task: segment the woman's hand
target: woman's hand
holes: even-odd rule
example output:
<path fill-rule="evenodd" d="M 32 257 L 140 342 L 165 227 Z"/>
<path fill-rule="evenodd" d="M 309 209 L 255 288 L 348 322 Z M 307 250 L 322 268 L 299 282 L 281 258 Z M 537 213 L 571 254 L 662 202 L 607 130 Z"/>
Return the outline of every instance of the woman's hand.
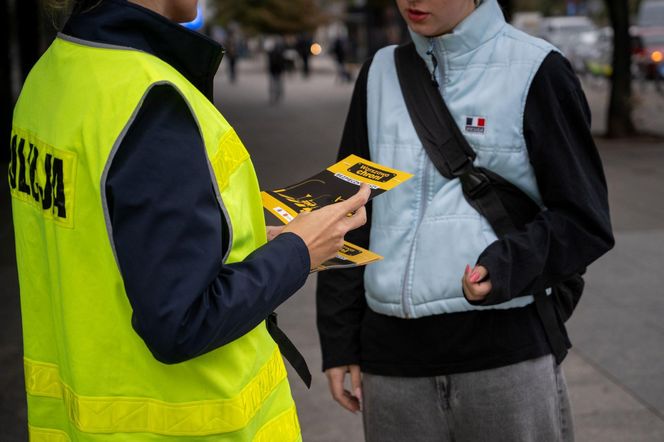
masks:
<path fill-rule="evenodd" d="M 302 212 L 282 230 L 283 233 L 288 232 L 294 233 L 301 237 L 309 250 L 311 265 L 311 269 L 315 269 L 324 262 L 334 257 L 343 246 L 345 234 L 349 231 L 357 228 L 365 224 L 367 219 L 365 207 L 370 195 L 370 187 L 364 183 L 355 195 L 344 201 L 326 206 L 312 212 Z"/>
<path fill-rule="evenodd" d="M 359 365 L 348 365 L 338 367 L 330 368 L 325 371 L 332 397 L 344 408 L 354 413 L 362 410 L 362 395 L 361 372 Z M 352 393 L 345 389 L 344 385 L 347 373 L 350 373 L 351 387 Z"/>
<path fill-rule="evenodd" d="M 482 266 L 477 266 L 471 271 L 470 265 L 467 265 L 462 280 L 462 284 L 465 297 L 470 301 L 483 301 L 491 291 L 492 287 L 491 281 L 488 277 L 488 270 Z"/>

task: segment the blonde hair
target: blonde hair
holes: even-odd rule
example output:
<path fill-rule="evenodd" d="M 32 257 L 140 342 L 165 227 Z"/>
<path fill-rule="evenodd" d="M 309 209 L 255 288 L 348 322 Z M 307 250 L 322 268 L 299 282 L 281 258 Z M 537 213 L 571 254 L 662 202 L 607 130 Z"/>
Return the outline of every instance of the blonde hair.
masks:
<path fill-rule="evenodd" d="M 103 0 L 42 0 L 43 5 L 46 12 L 50 17 L 54 27 L 59 31 L 71 15 L 87 11 L 94 8 L 103 2 Z"/>
<path fill-rule="evenodd" d="M 104 0 L 42 0 L 47 10 L 56 13 L 65 13 L 70 14 L 76 12 L 82 12 L 93 8 L 99 5 Z"/>

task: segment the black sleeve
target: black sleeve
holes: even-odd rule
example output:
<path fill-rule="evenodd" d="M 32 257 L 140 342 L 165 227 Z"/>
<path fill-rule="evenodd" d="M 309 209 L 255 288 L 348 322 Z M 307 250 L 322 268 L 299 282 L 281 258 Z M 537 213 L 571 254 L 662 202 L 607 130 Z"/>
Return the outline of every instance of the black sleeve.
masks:
<path fill-rule="evenodd" d="M 148 94 L 120 145 L 109 169 L 105 188 L 114 245 L 126 292 L 133 309 L 132 325 L 157 359 L 165 363 L 175 363 L 190 359 L 237 339 L 258 325 L 280 304 L 302 286 L 309 272 L 309 253 L 302 240 L 295 234 L 284 234 L 255 251 L 242 262 L 224 265 L 222 261 L 228 246 L 228 228 L 214 191 L 203 143 L 196 123 L 185 101 L 170 85 L 155 86 Z"/>
<path fill-rule="evenodd" d="M 319 274 L 316 293 L 317 309 L 317 322 L 322 351 L 323 369 L 351 364 L 358 364 L 360 357 L 360 327 L 366 306 L 364 291 L 364 266 L 347 269 L 326 271 Z M 357 79 L 345 125 L 338 154 L 338 161 L 352 154 L 370 160 L 367 126 L 367 77 L 371 59 L 362 68 Z M 346 240 L 368 249 L 371 220 L 371 203 L 367 203 L 367 224 L 346 234 Z"/>
<path fill-rule="evenodd" d="M 575 273 L 584 271 L 588 265 L 612 248 L 614 244 L 609 213 L 607 187 L 600 158 L 590 131 L 590 111 L 580 84 L 569 63 L 562 55 L 553 52 L 545 59 L 534 78 L 527 97 L 523 127 L 529 155 L 546 210 L 542 211 L 522 232 L 510 234 L 490 245 L 477 261 L 489 270 L 493 290 L 480 305 L 492 305 L 508 301 L 514 297 L 536 292 L 563 280 Z"/>

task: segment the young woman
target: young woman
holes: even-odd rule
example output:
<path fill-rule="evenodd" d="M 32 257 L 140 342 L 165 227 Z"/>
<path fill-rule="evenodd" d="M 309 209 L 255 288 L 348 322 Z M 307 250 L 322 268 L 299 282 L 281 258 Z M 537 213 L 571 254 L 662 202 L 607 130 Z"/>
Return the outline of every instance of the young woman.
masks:
<path fill-rule="evenodd" d="M 318 280 L 318 321 L 325 369 L 334 399 L 351 412 L 362 407 L 367 441 L 571 441 L 574 435 L 563 373 L 553 356 L 531 295 L 578 273 L 613 246 L 606 187 L 601 162 L 589 130 L 590 114 L 580 85 L 565 58 L 550 44 L 520 32 L 506 24 L 497 0 L 396 0 L 417 49 L 459 127 L 477 155 L 476 164 L 505 177 L 545 208 L 524 230 L 497 239 L 489 223 L 465 201 L 459 181 L 444 178 L 429 160 L 409 117 L 395 68 L 394 47 L 384 48 L 365 64 L 358 78 L 341 143 L 340 158 L 352 153 L 415 174 L 413 179 L 373 203 L 368 225 L 349 234 L 349 240 L 381 253 L 386 259 L 366 269 L 326 272 Z M 351 379 L 351 391 L 343 390 L 347 372 Z"/>
<path fill-rule="evenodd" d="M 10 175 L 22 308 L 29 429 L 31 441 L 145 441 L 168 440 L 225 441 L 300 441 L 298 421 L 280 352 L 263 320 L 302 285 L 310 271 L 341 248 L 344 234 L 365 222 L 366 187 L 349 200 L 297 218 L 267 243 L 258 184 L 247 150 L 211 102 L 213 80 L 223 49 L 211 40 L 175 24 L 194 18 L 197 0 L 84 0 L 68 2 L 74 13 L 54 42 L 35 66 L 25 84 L 15 110 L 12 135 Z"/>

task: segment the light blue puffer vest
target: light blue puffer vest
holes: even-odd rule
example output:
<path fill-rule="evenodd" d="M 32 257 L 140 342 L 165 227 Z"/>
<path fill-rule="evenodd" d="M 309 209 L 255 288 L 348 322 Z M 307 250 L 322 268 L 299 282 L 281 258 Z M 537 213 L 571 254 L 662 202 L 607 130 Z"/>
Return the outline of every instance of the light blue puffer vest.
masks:
<path fill-rule="evenodd" d="M 409 318 L 487 308 L 505 309 L 525 306 L 533 301 L 531 296 L 516 298 L 509 302 L 491 307 L 474 307 L 464 299 L 461 287 L 461 280 L 466 264 L 474 265 L 482 251 L 497 238 L 489 224 L 465 200 L 458 180 L 448 180 L 439 174 L 427 156 L 411 122 L 400 89 L 394 63 L 394 45 L 380 50 L 374 57 L 368 76 L 368 129 L 371 159 L 381 164 L 413 173 L 415 177 L 374 201 L 371 231 L 371 248 L 386 258 L 366 268 L 365 285 L 367 301 L 372 310 L 386 315 Z M 434 68 L 427 51 L 432 50 L 439 64 L 437 75 L 441 92 L 455 120 L 477 154 L 476 164 L 498 173 L 519 187 L 541 205 L 541 199 L 523 135 L 523 120 L 526 97 L 533 77 L 544 59 L 555 48 L 546 42 L 527 35 L 506 24 L 496 0 L 485 0 L 470 16 L 456 27 L 453 33 L 430 39 L 411 33 L 419 54 L 426 61 L 430 71 Z"/>

